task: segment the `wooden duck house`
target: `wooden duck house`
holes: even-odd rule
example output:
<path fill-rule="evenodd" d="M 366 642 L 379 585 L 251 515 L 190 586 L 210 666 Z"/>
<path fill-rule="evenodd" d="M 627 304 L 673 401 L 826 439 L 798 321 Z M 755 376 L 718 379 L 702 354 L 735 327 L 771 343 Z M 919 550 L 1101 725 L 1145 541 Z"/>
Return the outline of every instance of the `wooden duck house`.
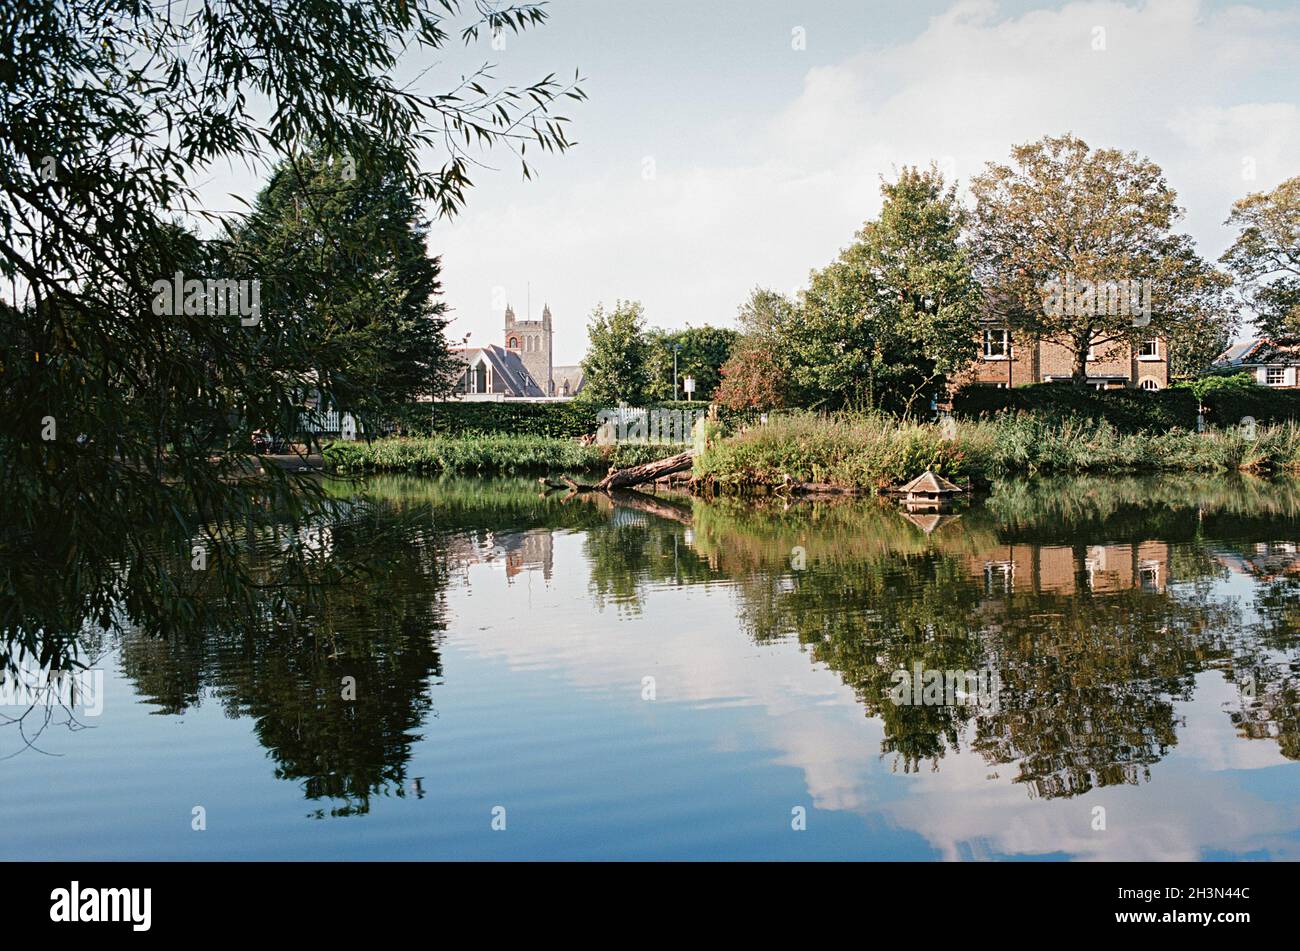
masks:
<path fill-rule="evenodd" d="M 928 470 L 920 476 L 895 491 L 902 499 L 909 509 L 926 508 L 941 508 L 951 503 L 963 491 L 959 486 Z"/>

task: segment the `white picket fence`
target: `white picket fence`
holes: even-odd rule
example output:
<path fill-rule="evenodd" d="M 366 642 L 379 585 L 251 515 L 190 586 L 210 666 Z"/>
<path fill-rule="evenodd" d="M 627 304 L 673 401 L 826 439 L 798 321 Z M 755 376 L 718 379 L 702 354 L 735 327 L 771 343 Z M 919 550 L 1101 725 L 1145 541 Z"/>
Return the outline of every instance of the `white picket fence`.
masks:
<path fill-rule="evenodd" d="M 303 413 L 300 418 L 300 425 L 304 431 L 316 433 L 335 433 L 341 431 L 341 417 L 339 412 L 335 410 L 323 412 L 313 412 Z"/>
<path fill-rule="evenodd" d="M 639 442 L 659 444 L 686 444 L 692 441 L 695 422 L 707 415 L 707 404 L 699 404 L 697 409 L 670 409 L 622 406 L 602 408 L 597 414 L 598 442 L 603 443 Z"/>
<path fill-rule="evenodd" d="M 302 431 L 317 434 L 339 435 L 346 440 L 356 439 L 360 427 L 350 413 L 341 413 L 335 409 L 323 412 L 311 412 L 300 414 L 300 426 Z"/>

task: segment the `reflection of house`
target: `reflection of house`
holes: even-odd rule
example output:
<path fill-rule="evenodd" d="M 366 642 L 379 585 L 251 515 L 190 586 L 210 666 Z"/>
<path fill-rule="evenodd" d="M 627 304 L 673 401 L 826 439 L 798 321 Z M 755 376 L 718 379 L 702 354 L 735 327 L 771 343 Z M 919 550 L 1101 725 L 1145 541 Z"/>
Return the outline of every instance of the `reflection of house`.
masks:
<path fill-rule="evenodd" d="M 1151 591 L 1163 591 L 1168 582 L 1169 547 L 1166 542 L 1146 541 L 1140 543 L 1091 546 L 1084 551 L 1069 546 L 1007 545 L 985 550 L 967 557 L 969 568 L 977 576 L 983 575 L 986 595 L 993 596 L 1025 591 L 1071 594 L 1084 591 L 1103 593 L 1138 588 Z"/>
<path fill-rule="evenodd" d="M 549 306 L 545 306 L 540 320 L 517 320 L 512 307 L 506 306 L 504 329 L 504 346 L 492 344 L 482 348 L 468 348 L 456 351 L 466 365 L 457 380 L 453 396 L 458 399 L 483 400 L 568 398 L 577 394 L 583 386 L 583 375 L 580 366 L 553 366 L 553 344 L 552 319 Z"/>
<path fill-rule="evenodd" d="M 505 553 L 507 578 L 512 578 L 525 570 L 540 569 L 545 580 L 550 580 L 553 572 L 553 536 L 551 530 L 535 530 L 525 532 L 496 535 Z"/>
<path fill-rule="evenodd" d="M 488 532 L 472 535 L 457 535 L 449 541 L 447 551 L 452 561 L 463 567 L 482 564 L 503 564 L 507 579 L 511 579 L 528 570 L 540 570 L 545 580 L 550 580 L 553 573 L 553 535 L 549 529 L 534 529 L 521 532 Z"/>
<path fill-rule="evenodd" d="M 1216 552 L 1215 558 L 1231 571 L 1252 576 L 1265 581 L 1280 577 L 1300 575 L 1300 546 L 1291 541 L 1275 541 L 1265 543 L 1261 542 L 1245 550 Z"/>
<path fill-rule="evenodd" d="M 1073 370 L 1073 352 L 1062 343 L 1016 335 L 1003 324 L 992 320 L 984 322 L 979 341 L 979 354 L 973 366 L 954 380 L 955 385 L 977 384 L 1001 387 L 1013 387 L 1035 383 L 1071 380 Z M 1127 342 L 1099 342 L 1089 351 L 1087 367 L 1088 384 L 1099 389 L 1135 387 L 1150 390 L 1162 389 L 1169 384 L 1167 349 L 1164 341 L 1154 336 L 1142 341 L 1135 351 Z"/>
<path fill-rule="evenodd" d="M 1232 345 L 1212 364 L 1212 372 L 1246 372 L 1251 374 L 1259 384 L 1277 388 L 1300 388 L 1300 341 L 1275 341 L 1267 339 L 1256 339 Z"/>

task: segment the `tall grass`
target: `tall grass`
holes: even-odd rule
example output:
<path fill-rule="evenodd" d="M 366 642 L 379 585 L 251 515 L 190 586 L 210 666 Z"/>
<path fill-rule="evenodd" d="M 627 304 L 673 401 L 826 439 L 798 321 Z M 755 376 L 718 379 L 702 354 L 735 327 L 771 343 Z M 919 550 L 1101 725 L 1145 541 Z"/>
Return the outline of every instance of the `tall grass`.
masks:
<path fill-rule="evenodd" d="M 722 488 L 807 482 L 866 489 L 895 485 L 928 469 L 957 481 L 990 480 L 1019 475 L 1088 473 L 1199 472 L 1300 470 L 1300 425 L 1292 423 L 1258 427 L 1252 435 L 1241 429 L 1214 430 L 1200 434 L 1177 428 L 1162 432 L 1123 433 L 1104 421 L 1073 418 L 1055 421 L 1028 414 L 956 422 L 947 435 L 936 425 L 869 415 L 800 413 L 778 417 L 726 438 L 713 440 L 695 466 L 695 476 Z M 612 447 L 585 446 L 571 439 L 505 434 L 470 434 L 332 444 L 323 453 L 328 466 L 339 472 L 487 473 L 599 472 L 654 460 L 680 451 L 677 446 L 622 444 Z"/>
<path fill-rule="evenodd" d="M 492 473 L 511 474 L 555 472 L 605 472 L 610 466 L 621 467 L 651 461 L 680 451 L 681 447 L 622 444 L 612 447 L 585 446 L 572 439 L 510 434 L 465 434 L 467 435 L 383 439 L 372 442 L 337 442 L 325 448 L 323 455 L 326 465 L 336 472 Z"/>
<path fill-rule="evenodd" d="M 804 414 L 784 417 L 712 444 L 696 465 L 695 475 L 721 487 L 811 482 L 856 488 L 873 488 L 894 485 L 929 469 L 955 480 L 988 480 L 1020 474 L 1115 473 L 1300 469 L 1300 427 L 1293 423 L 1257 428 L 1253 435 L 1235 428 L 1198 434 L 1185 430 L 1123 433 L 1104 421 L 1075 418 L 1054 421 L 1027 414 L 956 422 L 947 435 L 935 424 L 902 422 L 878 416 Z"/>

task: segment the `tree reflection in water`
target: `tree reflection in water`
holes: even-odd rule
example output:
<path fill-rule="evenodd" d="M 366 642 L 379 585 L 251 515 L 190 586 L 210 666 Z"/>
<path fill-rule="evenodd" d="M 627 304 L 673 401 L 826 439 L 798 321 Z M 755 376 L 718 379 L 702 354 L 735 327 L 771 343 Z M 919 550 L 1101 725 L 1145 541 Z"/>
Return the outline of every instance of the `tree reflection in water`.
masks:
<path fill-rule="evenodd" d="M 1198 675 L 1214 671 L 1237 687 L 1239 702 L 1229 715 L 1240 737 L 1275 742 L 1286 757 L 1300 759 L 1300 490 L 1293 484 L 1240 480 L 1085 480 L 1006 485 L 952 519 L 912 519 L 878 500 L 794 504 L 622 496 L 541 497 L 527 481 L 375 478 L 359 488 L 342 483 L 329 487 L 340 506 L 307 540 L 317 562 L 310 590 L 287 612 L 237 613 L 223 624 L 220 610 L 181 611 L 161 631 L 133 625 L 74 639 L 63 664 L 108 638 L 118 644 L 123 668 L 141 696 L 166 714 L 216 702 L 232 717 L 250 717 L 281 778 L 298 783 L 321 816 L 365 813 L 375 795 L 405 795 L 420 784 L 407 775 L 413 744 L 436 716 L 432 688 L 442 677 L 440 642 L 449 622 L 446 593 L 472 563 L 500 559 L 508 570 L 575 571 L 584 566 L 554 563 L 557 534 L 580 534 L 593 612 L 609 603 L 623 616 L 640 612 L 650 588 L 725 582 L 736 591 L 741 628 L 757 644 L 793 639 L 852 688 L 866 715 L 884 724 L 883 752 L 900 772 L 939 768 L 949 752 L 972 750 L 1035 797 L 1071 797 L 1097 787 L 1141 783 L 1179 740 L 1177 702 L 1192 697 Z M 897 705 L 889 695 L 895 670 L 994 670 L 1000 686 L 995 705 Z M 279 595 L 277 561 L 285 547 L 262 526 L 247 549 L 247 570 Z M 1221 580 L 1248 578 L 1254 599 L 1240 603 L 1222 594 Z M 9 640 L 38 645 L 40 635 L 29 628 Z"/>

